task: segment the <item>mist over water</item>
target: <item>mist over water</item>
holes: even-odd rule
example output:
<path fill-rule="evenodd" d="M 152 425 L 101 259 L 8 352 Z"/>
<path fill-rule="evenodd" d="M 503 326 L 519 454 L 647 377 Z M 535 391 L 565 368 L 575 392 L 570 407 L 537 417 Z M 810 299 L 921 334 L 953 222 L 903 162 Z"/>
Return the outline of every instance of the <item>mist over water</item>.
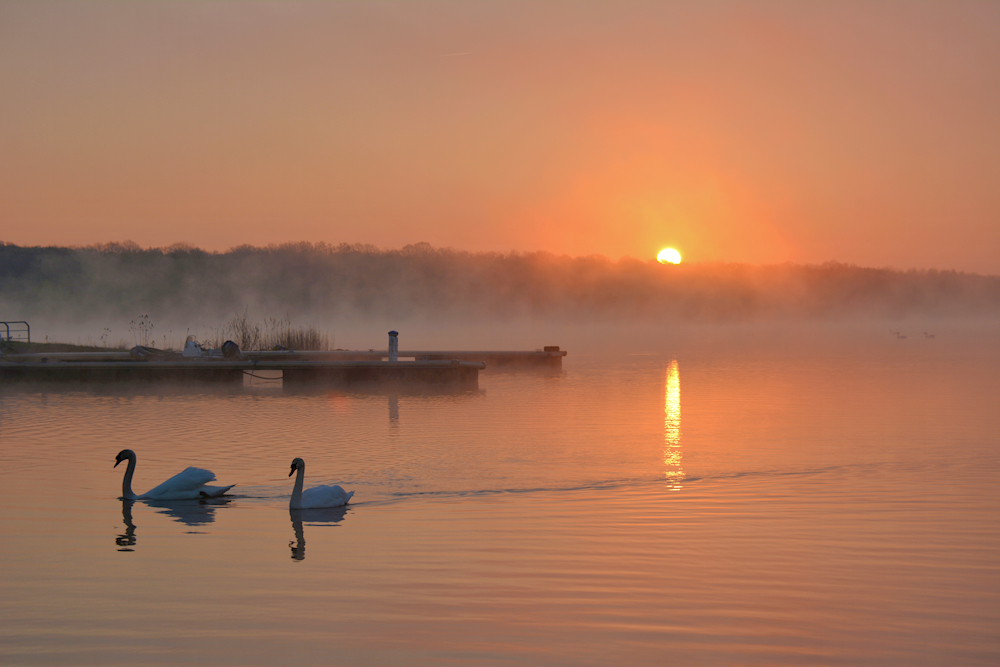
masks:
<path fill-rule="evenodd" d="M 622 329 L 649 330 L 653 336 L 674 335 L 697 341 L 714 335 L 751 336 L 779 339 L 789 330 L 793 339 L 846 328 L 882 333 L 907 330 L 909 338 L 943 326 L 972 331 L 995 331 L 1000 317 L 1000 277 L 944 271 L 897 271 L 831 263 L 815 266 L 708 264 L 661 265 L 653 261 L 560 256 L 543 253 L 473 253 L 418 244 L 391 251 L 363 245 L 290 244 L 265 247 L 240 246 L 223 253 L 207 252 L 188 246 L 148 250 L 129 243 L 76 248 L 0 246 L 0 309 L 6 319 L 30 321 L 36 339 L 99 343 L 135 342 L 130 324 L 145 314 L 154 326 L 150 343 L 176 347 L 189 333 L 203 338 L 239 312 L 257 319 L 286 318 L 294 325 L 314 326 L 328 333 L 335 348 L 379 345 L 388 328 L 405 329 L 405 347 L 538 347 L 558 338 L 563 345 L 612 343 Z"/>

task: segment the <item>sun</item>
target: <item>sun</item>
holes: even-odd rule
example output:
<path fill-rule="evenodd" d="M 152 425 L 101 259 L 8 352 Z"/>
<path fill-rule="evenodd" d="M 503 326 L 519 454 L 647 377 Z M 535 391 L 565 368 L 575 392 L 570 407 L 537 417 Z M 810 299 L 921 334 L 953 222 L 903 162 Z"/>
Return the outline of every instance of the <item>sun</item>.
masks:
<path fill-rule="evenodd" d="M 668 263 L 673 264 L 679 264 L 681 261 L 681 255 L 676 249 L 670 248 L 662 249 L 657 256 L 657 261 L 664 264 Z"/>

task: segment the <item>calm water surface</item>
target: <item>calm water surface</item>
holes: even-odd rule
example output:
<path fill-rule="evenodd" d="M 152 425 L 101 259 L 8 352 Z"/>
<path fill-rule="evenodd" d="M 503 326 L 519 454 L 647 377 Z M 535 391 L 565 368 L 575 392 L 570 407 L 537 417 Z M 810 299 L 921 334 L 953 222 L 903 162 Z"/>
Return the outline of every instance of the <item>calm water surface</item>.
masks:
<path fill-rule="evenodd" d="M 291 394 L 267 382 L 234 394 L 168 392 L 136 394 L 22 390 L 0 393 L 0 662 L 7 664 L 156 664 L 161 663 L 394 665 L 489 664 L 573 665 L 753 664 L 994 665 L 1000 661 L 1000 364 L 995 350 L 960 350 L 913 340 L 914 345 L 870 350 L 864 354 L 740 355 L 653 353 L 620 357 L 571 353 L 562 373 L 486 373 L 477 392 L 432 396 L 324 392 Z M 134 487 L 140 493 L 189 465 L 212 469 L 222 484 L 238 483 L 230 500 L 212 503 L 121 503 L 122 467 L 112 469 L 116 452 L 125 447 L 139 455 Z M 308 484 L 338 483 L 357 492 L 349 509 L 290 514 L 289 462 L 304 457 Z"/>

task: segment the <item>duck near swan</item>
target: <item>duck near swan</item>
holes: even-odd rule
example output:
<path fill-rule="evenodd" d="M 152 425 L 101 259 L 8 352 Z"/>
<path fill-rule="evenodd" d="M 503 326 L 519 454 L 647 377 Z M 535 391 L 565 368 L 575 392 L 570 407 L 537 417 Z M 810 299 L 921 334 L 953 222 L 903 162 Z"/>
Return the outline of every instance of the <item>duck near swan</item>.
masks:
<path fill-rule="evenodd" d="M 297 473 L 292 495 L 289 506 L 290 509 L 314 509 L 339 507 L 347 504 L 354 495 L 354 491 L 348 492 L 338 485 L 328 486 L 319 486 L 303 491 L 304 479 L 304 460 L 296 457 L 292 462 L 289 477 Z"/>
<path fill-rule="evenodd" d="M 136 455 L 131 449 L 124 449 L 116 457 L 115 467 L 123 461 L 129 461 L 123 480 L 121 500 L 175 500 L 194 499 L 221 496 L 236 485 L 222 486 L 208 486 L 207 483 L 216 480 L 215 474 L 207 470 L 190 467 L 165 481 L 144 494 L 137 495 L 132 491 L 131 484 L 136 464 Z"/>

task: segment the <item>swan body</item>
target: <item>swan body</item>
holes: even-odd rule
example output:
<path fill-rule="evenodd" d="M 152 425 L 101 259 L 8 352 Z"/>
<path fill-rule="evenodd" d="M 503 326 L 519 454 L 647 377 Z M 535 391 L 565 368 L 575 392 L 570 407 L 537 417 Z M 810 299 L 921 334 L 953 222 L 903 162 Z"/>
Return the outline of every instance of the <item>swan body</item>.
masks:
<path fill-rule="evenodd" d="M 221 496 L 236 485 L 222 486 L 208 486 L 207 483 L 216 480 L 215 474 L 207 470 L 190 467 L 165 481 L 144 494 L 136 495 L 131 488 L 131 484 L 136 464 L 136 455 L 131 449 L 124 449 L 116 457 L 115 467 L 123 461 L 129 461 L 123 481 L 121 500 L 175 500 L 194 499 Z"/>
<path fill-rule="evenodd" d="M 346 505 L 355 493 L 352 491 L 348 492 L 338 485 L 328 486 L 319 486 L 303 491 L 304 479 L 304 462 L 301 458 L 297 458 L 292 461 L 289 477 L 297 473 L 289 508 L 293 510 L 300 509 L 313 509 L 338 507 Z"/>

